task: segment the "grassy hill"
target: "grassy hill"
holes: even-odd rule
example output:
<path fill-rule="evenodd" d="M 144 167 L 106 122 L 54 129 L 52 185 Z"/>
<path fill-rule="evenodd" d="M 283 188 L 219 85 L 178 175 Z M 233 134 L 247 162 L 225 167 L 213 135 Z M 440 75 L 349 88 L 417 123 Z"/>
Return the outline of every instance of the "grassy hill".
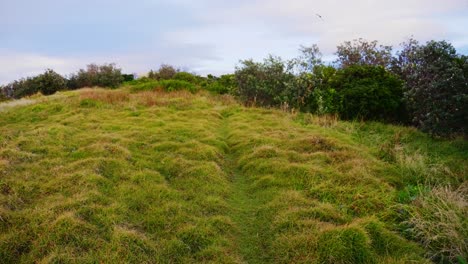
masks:
<path fill-rule="evenodd" d="M 176 263 L 180 262 L 249 263 L 430 263 L 430 259 L 443 262 L 462 258 L 467 252 L 466 196 L 468 187 L 466 179 L 468 145 L 466 140 L 434 140 L 414 129 L 377 123 L 343 122 L 332 118 L 241 106 L 231 97 L 181 91 L 169 93 L 157 91 L 133 93 L 125 89 L 113 90 L 83 89 L 54 96 L 37 98 L 25 105 L 0 107 L 0 258 L 2 263 Z"/>

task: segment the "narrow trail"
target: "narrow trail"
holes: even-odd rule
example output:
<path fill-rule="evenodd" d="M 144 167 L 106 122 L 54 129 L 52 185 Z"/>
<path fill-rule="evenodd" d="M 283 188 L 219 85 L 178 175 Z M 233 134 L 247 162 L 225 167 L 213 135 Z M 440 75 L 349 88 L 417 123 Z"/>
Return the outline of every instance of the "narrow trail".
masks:
<path fill-rule="evenodd" d="M 252 194 L 249 190 L 250 185 L 247 176 L 240 171 L 237 166 L 238 157 L 232 151 L 230 147 L 228 137 L 229 121 L 229 117 L 226 117 L 220 132 L 224 141 L 228 144 L 229 148 L 225 155 L 225 163 L 224 170 L 229 176 L 232 183 L 232 195 L 228 201 L 232 209 L 230 216 L 238 228 L 236 242 L 238 253 L 241 257 L 241 263 L 266 263 L 267 255 L 264 244 L 260 235 L 265 226 L 258 216 L 258 211 L 262 204 L 260 200 Z"/>

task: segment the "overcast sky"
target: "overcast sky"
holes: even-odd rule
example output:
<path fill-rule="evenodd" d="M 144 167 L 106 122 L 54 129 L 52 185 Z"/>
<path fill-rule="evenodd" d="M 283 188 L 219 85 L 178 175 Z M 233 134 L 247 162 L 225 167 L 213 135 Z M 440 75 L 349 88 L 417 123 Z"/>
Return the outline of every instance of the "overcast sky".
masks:
<path fill-rule="evenodd" d="M 0 84 L 22 77 L 40 73 L 47 68 L 52 68 L 62 74 L 68 74 L 91 63 L 114 62 L 127 73 L 141 73 L 158 68 L 161 63 L 168 63 L 201 74 L 213 73 L 219 74 L 233 71 L 239 59 L 262 59 L 270 53 L 286 58 L 296 57 L 299 46 L 317 43 L 326 57 L 330 59 L 339 43 L 361 37 L 370 40 L 378 40 L 383 44 L 397 45 L 411 36 L 421 41 L 432 39 L 450 41 L 460 53 L 468 54 L 468 0 L 294 0 L 239 0 L 235 1 L 187 0 L 134 0 L 130 1 L 110 0 L 0 0 Z"/>

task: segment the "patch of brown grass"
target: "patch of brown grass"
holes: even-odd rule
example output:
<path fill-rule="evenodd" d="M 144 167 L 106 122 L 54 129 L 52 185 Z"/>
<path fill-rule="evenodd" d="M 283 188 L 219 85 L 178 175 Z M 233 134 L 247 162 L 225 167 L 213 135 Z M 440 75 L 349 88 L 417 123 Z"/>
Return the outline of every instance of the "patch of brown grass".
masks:
<path fill-rule="evenodd" d="M 335 127 L 338 123 L 339 119 L 338 115 L 328 114 L 322 115 L 308 114 L 304 114 L 303 118 L 303 122 L 306 124 L 312 124 L 317 125 L 323 127 Z"/>
<path fill-rule="evenodd" d="M 131 98 L 135 100 L 139 104 L 149 107 L 154 106 L 167 106 L 171 104 L 174 100 L 189 102 L 194 98 L 194 95 L 187 91 L 183 90 L 170 92 L 164 91 L 160 89 L 158 89 L 151 91 L 145 91 L 137 93 L 131 95 Z"/>
<path fill-rule="evenodd" d="M 121 90 L 107 90 L 91 88 L 85 88 L 80 91 L 80 98 L 81 100 L 85 99 L 89 99 L 99 101 L 104 103 L 113 104 L 118 104 L 122 102 L 126 102 L 129 101 L 129 93 Z"/>

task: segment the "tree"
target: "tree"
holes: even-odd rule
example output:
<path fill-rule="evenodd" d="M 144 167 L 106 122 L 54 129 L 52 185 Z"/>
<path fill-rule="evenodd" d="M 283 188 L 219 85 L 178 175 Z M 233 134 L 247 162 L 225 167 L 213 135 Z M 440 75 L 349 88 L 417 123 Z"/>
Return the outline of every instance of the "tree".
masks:
<path fill-rule="evenodd" d="M 392 47 L 390 46 L 378 45 L 378 42 L 376 40 L 370 42 L 360 38 L 352 41 L 346 41 L 340 45 L 337 46 L 337 50 L 336 54 L 338 57 L 337 62 L 341 68 L 345 68 L 354 65 L 360 65 L 381 66 L 388 69 L 391 65 L 392 59 Z"/>
<path fill-rule="evenodd" d="M 124 79 L 121 72 L 121 69 L 116 67 L 114 63 L 99 65 L 95 64 L 88 64 L 86 70 L 82 69 L 79 70 L 78 73 L 71 75 L 67 83 L 67 87 L 70 89 L 75 89 L 85 87 L 91 87 L 95 86 L 115 88 L 119 86 L 123 81 Z"/>
<path fill-rule="evenodd" d="M 306 46 L 301 46 L 299 50 L 301 54 L 296 58 L 289 62 L 291 68 L 296 68 L 295 72 L 299 74 L 305 72 L 312 72 L 316 66 L 323 65 L 322 57 L 322 53 L 320 52 L 319 48 L 315 43 L 308 47 Z"/>
<path fill-rule="evenodd" d="M 272 56 L 271 55 L 261 63 L 254 62 L 253 60 L 245 60 L 240 62 L 241 66 L 236 67 L 236 71 L 235 73 L 238 86 L 238 92 L 241 99 L 243 102 L 267 106 L 278 106 L 288 101 L 288 99 L 285 93 L 288 84 L 294 76 L 291 72 L 289 72 L 285 62 L 281 58 Z"/>
<path fill-rule="evenodd" d="M 467 135 L 468 127 L 468 60 L 466 56 L 457 54 L 455 49 L 450 43 L 443 41 L 429 41 L 425 45 L 421 45 L 413 40 L 403 43 L 403 48 L 394 62 L 393 71 L 397 72 L 405 82 L 404 91 L 405 101 L 408 107 L 412 121 L 414 125 L 431 134 L 437 136 L 446 136 L 459 133 Z"/>
<path fill-rule="evenodd" d="M 158 79 L 166 80 L 171 79 L 175 76 L 174 75 L 179 71 L 177 69 L 170 65 L 166 64 L 162 64 L 159 69 L 158 72 Z"/>
<path fill-rule="evenodd" d="M 97 67 L 98 71 L 97 76 L 96 75 L 97 80 L 95 84 L 97 86 L 105 87 L 116 88 L 122 83 L 124 78 L 123 77 L 120 68 L 116 68 L 116 64 L 110 63 L 112 64 L 104 64 Z"/>
<path fill-rule="evenodd" d="M 14 81 L 6 85 L 5 88 L 10 97 L 15 98 L 19 98 L 32 95 L 40 91 L 37 83 L 37 79 L 32 77 L 27 77 L 29 78 L 24 78 L 17 80 Z"/>
<path fill-rule="evenodd" d="M 55 93 L 55 92 L 65 88 L 66 86 L 66 82 L 64 78 L 62 76 L 51 69 L 47 69 L 46 72 L 36 77 L 35 76 L 35 81 L 37 84 L 37 88 L 42 94 L 46 95 L 50 95 Z"/>

